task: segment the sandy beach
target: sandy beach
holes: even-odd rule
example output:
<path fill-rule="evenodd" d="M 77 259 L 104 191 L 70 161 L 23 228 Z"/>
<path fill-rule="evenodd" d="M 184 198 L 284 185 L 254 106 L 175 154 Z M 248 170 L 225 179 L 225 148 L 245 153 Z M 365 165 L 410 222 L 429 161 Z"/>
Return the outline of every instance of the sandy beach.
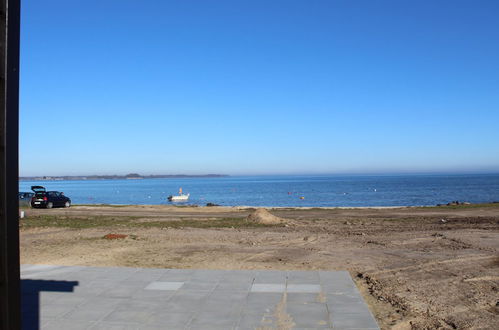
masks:
<path fill-rule="evenodd" d="M 499 204 L 444 207 L 370 208 L 285 208 L 267 209 L 271 214 L 285 220 L 276 224 L 263 224 L 246 220 L 255 209 L 240 207 L 113 206 L 74 206 L 68 209 L 25 209 L 25 218 L 21 220 L 21 263 L 36 264 L 150 267 L 160 268 L 234 269 L 349 270 L 382 329 L 431 329 L 435 328 L 462 329 L 495 329 L 499 323 Z M 125 235 L 120 239 L 104 238 L 109 234 Z"/>

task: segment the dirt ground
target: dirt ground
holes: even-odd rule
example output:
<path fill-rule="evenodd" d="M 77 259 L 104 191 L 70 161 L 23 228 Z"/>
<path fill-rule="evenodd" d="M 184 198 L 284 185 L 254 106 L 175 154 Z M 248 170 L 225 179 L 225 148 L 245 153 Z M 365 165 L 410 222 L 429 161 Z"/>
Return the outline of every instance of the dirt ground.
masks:
<path fill-rule="evenodd" d="M 416 208 L 353 209 L 324 208 L 298 209 L 268 209 L 272 214 L 285 219 L 285 225 L 267 226 L 247 226 L 244 219 L 254 210 L 246 208 L 146 206 L 74 206 L 69 209 L 25 210 L 26 218 L 21 220 L 21 263 L 28 264 L 119 266 L 170 268 L 227 269 L 349 270 L 381 327 L 385 329 L 499 329 L 499 204 L 479 206 Z M 109 233 L 128 235 L 128 238 L 111 240 L 103 237 Z"/>

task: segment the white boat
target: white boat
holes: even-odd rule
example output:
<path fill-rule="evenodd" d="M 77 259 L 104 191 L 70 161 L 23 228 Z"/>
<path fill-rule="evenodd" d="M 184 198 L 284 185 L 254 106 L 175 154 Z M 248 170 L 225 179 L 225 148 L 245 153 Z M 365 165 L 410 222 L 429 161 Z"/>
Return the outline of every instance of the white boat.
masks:
<path fill-rule="evenodd" d="M 181 194 L 183 195 L 178 195 L 174 196 L 172 195 L 168 197 L 168 200 L 171 201 L 187 201 L 189 197 L 190 194 Z"/>
<path fill-rule="evenodd" d="M 189 193 L 187 194 L 183 194 L 182 192 L 182 188 L 180 188 L 179 191 L 179 195 L 172 195 L 168 196 L 168 200 L 173 202 L 178 201 L 187 201 L 190 195 Z"/>

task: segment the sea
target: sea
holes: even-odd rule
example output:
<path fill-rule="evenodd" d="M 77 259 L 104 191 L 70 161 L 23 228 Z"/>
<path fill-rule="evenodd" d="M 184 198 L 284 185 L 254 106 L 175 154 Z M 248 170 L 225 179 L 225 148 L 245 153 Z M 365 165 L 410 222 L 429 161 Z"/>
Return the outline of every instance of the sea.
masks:
<path fill-rule="evenodd" d="M 475 203 L 486 203 L 499 201 L 499 174 L 475 174 L 473 175 L 348 175 L 258 176 L 237 176 L 202 178 L 129 179 L 117 180 L 31 181 L 19 181 L 19 191 L 29 192 L 32 185 L 42 185 L 48 190 L 62 191 L 67 196 L 71 198 L 73 204 L 183 204 L 203 206 L 209 203 L 225 206 L 299 207 L 368 207 L 405 206 L 430 206 L 455 201 Z M 167 197 L 178 193 L 179 187 L 191 195 L 187 202 L 168 202 Z"/>

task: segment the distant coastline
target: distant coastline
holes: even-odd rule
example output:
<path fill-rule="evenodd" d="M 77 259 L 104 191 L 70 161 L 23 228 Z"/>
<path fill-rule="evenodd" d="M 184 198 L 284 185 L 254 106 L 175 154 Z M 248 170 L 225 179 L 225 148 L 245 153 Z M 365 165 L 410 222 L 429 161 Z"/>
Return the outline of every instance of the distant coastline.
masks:
<path fill-rule="evenodd" d="M 29 176 L 19 177 L 19 181 L 51 181 L 84 180 L 117 180 L 128 179 L 132 180 L 166 178 L 212 178 L 227 177 L 230 175 L 220 174 L 189 175 L 184 174 L 166 175 L 142 175 L 134 173 L 124 175 L 98 175 L 76 176 Z"/>

